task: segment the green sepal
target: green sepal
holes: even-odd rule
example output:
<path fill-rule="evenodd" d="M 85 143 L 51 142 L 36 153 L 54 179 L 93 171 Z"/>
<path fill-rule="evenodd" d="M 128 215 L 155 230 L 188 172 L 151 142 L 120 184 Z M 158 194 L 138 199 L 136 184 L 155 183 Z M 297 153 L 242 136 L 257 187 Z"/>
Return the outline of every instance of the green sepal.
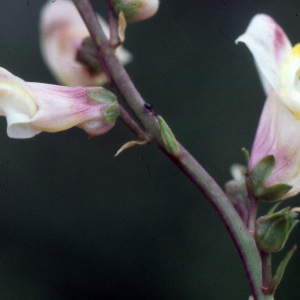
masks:
<path fill-rule="evenodd" d="M 270 202 L 275 201 L 277 201 L 289 191 L 289 190 L 293 187 L 287 184 L 280 183 L 268 187 L 256 189 L 255 195 L 258 199 Z"/>
<path fill-rule="evenodd" d="M 92 99 L 100 103 L 106 104 L 113 103 L 117 102 L 117 97 L 112 93 L 106 89 L 101 87 L 96 88 L 88 89 L 87 90 L 87 95 Z"/>
<path fill-rule="evenodd" d="M 277 252 L 281 251 L 285 245 L 288 238 L 290 234 L 295 227 L 300 221 L 295 218 L 299 215 L 296 213 L 290 213 L 290 207 L 287 207 L 273 214 L 260 217 L 256 222 L 256 228 L 255 239 L 260 249 L 266 253 L 270 253 Z"/>
<path fill-rule="evenodd" d="M 270 291 L 273 295 L 274 294 L 283 277 L 284 273 L 289 262 L 295 252 L 297 248 L 297 245 L 294 245 L 292 249 L 288 252 L 283 260 L 282 260 L 277 269 L 271 285 L 270 287 Z"/>
<path fill-rule="evenodd" d="M 161 116 L 157 116 L 158 121 L 160 126 L 161 134 L 161 136 L 162 138 L 167 151 L 172 154 L 176 156 L 179 154 L 179 147 L 176 139 L 173 133 L 167 124 Z"/>
<path fill-rule="evenodd" d="M 245 148 L 243 147 L 241 150 L 243 153 L 247 162 L 247 166 L 248 165 L 250 160 L 250 156 L 249 151 Z"/>
<path fill-rule="evenodd" d="M 125 3 L 121 3 L 119 0 L 119 2 L 115 4 L 115 8 L 119 14 L 122 10 L 123 11 L 125 19 L 128 21 L 130 21 L 134 19 L 139 16 L 145 4 L 144 3 L 142 0 L 133 0 Z"/>
<path fill-rule="evenodd" d="M 120 114 L 119 105 L 118 103 L 112 103 L 106 110 L 104 116 L 105 116 L 105 120 L 107 124 L 111 124 L 115 122 L 119 115 Z"/>
<path fill-rule="evenodd" d="M 280 204 L 281 206 L 282 202 L 278 202 L 268 211 L 267 215 L 270 215 L 274 213 L 279 206 Z"/>
<path fill-rule="evenodd" d="M 267 155 L 267 156 L 257 163 L 253 169 L 250 174 L 250 179 L 252 183 L 252 190 L 255 195 L 256 195 L 256 191 L 262 187 L 267 181 L 270 176 L 275 164 L 275 159 L 273 155 Z"/>

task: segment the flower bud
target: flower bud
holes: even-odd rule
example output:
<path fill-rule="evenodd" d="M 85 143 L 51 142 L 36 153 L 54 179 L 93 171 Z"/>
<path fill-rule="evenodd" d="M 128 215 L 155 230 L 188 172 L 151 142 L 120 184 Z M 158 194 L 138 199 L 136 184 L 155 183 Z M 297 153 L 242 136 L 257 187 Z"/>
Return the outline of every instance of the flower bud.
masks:
<path fill-rule="evenodd" d="M 74 4 L 68 0 L 57 0 L 53 2 L 48 1 L 42 9 L 40 19 L 40 44 L 43 57 L 46 63 L 53 75 L 60 84 L 71 86 L 81 86 L 102 85 L 108 80 L 101 68 L 96 70 L 92 69 L 88 66 L 77 60 L 77 54 L 85 38 L 90 35 Z M 122 64 L 127 64 L 132 58 L 130 53 L 120 46 L 116 50 L 116 54 Z M 105 34 L 108 36 L 109 32 L 108 26 L 102 18 L 98 16 L 99 21 Z"/>
<path fill-rule="evenodd" d="M 278 212 L 263 216 L 259 218 L 256 222 L 256 234 L 255 238 L 258 245 L 260 249 L 266 253 L 278 252 L 278 251 L 282 250 L 290 234 L 294 227 L 298 224 L 299 220 L 295 219 L 299 215 L 288 207 Z"/>
<path fill-rule="evenodd" d="M 225 185 L 225 192 L 229 199 L 232 203 L 243 221 L 246 223 L 246 222 L 248 218 L 247 195 L 246 187 L 245 182 L 245 175 L 247 170 L 245 166 L 239 164 L 235 164 L 231 166 L 230 171 L 233 178 L 232 180 L 228 181 Z"/>
<path fill-rule="evenodd" d="M 30 138 L 36 135 L 42 131 L 51 132 L 56 132 L 68 129 L 74 126 L 77 126 L 85 130 L 89 135 L 96 136 L 105 133 L 113 127 L 119 114 L 119 107 L 116 98 L 113 94 L 101 87 L 92 88 L 68 87 L 39 83 L 26 82 L 12 74 L 3 68 L 0 68 L 0 115 L 6 117 L 7 121 L 7 133 L 10 138 Z"/>
<path fill-rule="evenodd" d="M 136 22 L 141 21 L 147 19 L 151 17 L 157 12 L 159 5 L 159 0 L 114 0 L 114 6 L 117 13 L 118 14 L 122 11 L 123 11 L 126 21 L 131 22 Z"/>

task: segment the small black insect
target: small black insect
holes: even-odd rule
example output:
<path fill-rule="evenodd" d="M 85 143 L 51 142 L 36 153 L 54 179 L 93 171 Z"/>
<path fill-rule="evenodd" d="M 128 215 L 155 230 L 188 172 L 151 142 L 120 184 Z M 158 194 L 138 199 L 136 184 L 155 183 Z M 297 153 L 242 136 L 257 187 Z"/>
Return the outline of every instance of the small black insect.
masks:
<path fill-rule="evenodd" d="M 149 109 L 149 113 L 150 111 L 156 118 L 158 115 L 158 113 L 156 111 L 152 110 L 153 105 L 150 103 L 145 103 L 144 106 L 148 111 Z"/>
<path fill-rule="evenodd" d="M 144 106 L 146 109 L 151 110 L 152 110 L 153 105 L 149 103 L 145 103 Z"/>

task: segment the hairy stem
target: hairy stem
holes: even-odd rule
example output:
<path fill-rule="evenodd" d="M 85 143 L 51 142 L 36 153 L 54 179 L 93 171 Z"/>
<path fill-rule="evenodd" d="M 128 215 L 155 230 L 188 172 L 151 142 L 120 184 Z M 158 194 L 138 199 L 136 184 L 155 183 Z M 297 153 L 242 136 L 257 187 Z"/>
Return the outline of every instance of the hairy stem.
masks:
<path fill-rule="evenodd" d="M 228 198 L 214 180 L 192 156 L 188 152 L 183 146 L 179 145 L 180 151 L 180 155 L 175 157 L 166 151 L 161 137 L 159 125 L 155 114 L 145 113 L 144 106 L 145 102 L 136 88 L 125 70 L 118 60 L 114 53 L 114 49 L 105 36 L 98 22 L 94 12 L 88 0 L 73 0 L 79 11 L 98 49 L 103 62 L 114 84 L 132 111 L 148 132 L 150 132 L 154 138 L 156 143 L 167 155 L 191 180 L 216 209 L 229 232 L 242 260 L 254 298 L 258 300 L 266 300 L 273 299 L 263 293 L 261 289 L 262 285 L 262 268 L 260 256 L 252 236 L 248 234 L 248 230 L 235 210 Z"/>

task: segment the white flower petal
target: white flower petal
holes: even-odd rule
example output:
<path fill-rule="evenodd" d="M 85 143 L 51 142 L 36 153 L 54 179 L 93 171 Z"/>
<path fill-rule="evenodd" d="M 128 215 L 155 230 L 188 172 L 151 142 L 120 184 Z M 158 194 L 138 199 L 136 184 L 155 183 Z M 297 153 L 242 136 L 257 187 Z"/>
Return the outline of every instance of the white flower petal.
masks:
<path fill-rule="evenodd" d="M 279 86 L 281 67 L 292 48 L 289 40 L 280 26 L 269 16 L 262 14 L 260 14 L 253 17 L 245 33 L 236 40 L 236 43 L 241 42 L 245 43 L 253 55 L 255 60 L 256 64 L 264 89 L 267 95 L 272 90 L 279 91 Z"/>
<path fill-rule="evenodd" d="M 31 128 L 28 124 L 33 116 L 36 114 L 37 108 L 36 102 L 33 96 L 29 87 L 26 82 L 10 73 L 5 69 L 0 67 L 0 115 L 6 117 L 7 121 L 7 133 L 9 137 L 20 138 L 30 138 L 40 132 L 35 129 Z"/>

